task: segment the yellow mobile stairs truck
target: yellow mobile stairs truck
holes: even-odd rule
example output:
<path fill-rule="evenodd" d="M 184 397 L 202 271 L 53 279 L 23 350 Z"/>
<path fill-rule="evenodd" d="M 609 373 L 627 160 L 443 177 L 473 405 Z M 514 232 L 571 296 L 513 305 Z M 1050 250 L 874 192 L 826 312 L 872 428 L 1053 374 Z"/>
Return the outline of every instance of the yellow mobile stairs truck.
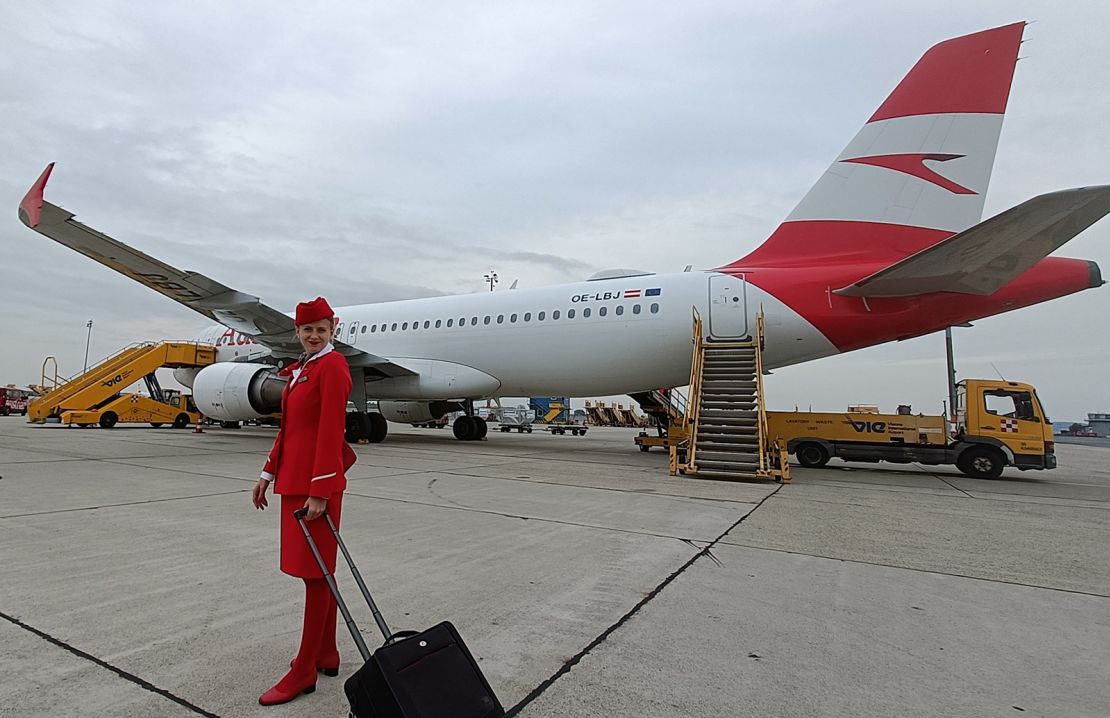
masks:
<path fill-rule="evenodd" d="M 180 394 L 173 390 L 162 390 L 154 373 L 158 368 L 199 367 L 207 366 L 215 362 L 215 347 L 188 342 L 163 342 L 159 343 L 143 343 L 126 348 L 79 375 L 67 380 L 55 379 L 50 383 L 44 374 L 43 385 L 52 384 L 45 394 L 28 405 L 27 421 L 37 423 L 56 420 L 64 424 L 93 425 L 110 428 L 121 422 L 136 422 L 149 423 L 157 427 L 165 423 L 181 429 L 201 419 L 190 396 Z M 150 396 L 121 393 L 124 389 L 140 380 L 145 382 Z"/>
<path fill-rule="evenodd" d="M 997 478 L 1008 465 L 1023 470 L 1055 469 L 1053 430 L 1034 388 L 1029 384 L 1000 380 L 967 379 L 957 383 L 957 403 L 954 427 L 951 431 L 946 417 L 908 414 L 879 414 L 869 410 L 839 413 L 767 411 L 768 434 L 779 440 L 803 467 L 821 467 L 835 456 L 847 461 L 910 463 L 934 465 L 955 465 L 962 473 L 975 478 Z"/>

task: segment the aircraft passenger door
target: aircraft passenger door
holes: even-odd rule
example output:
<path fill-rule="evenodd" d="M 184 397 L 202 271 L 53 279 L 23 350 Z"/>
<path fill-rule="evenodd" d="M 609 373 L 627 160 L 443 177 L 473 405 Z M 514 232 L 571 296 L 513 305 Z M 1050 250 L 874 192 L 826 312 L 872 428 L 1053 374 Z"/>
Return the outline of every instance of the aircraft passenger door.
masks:
<path fill-rule="evenodd" d="M 358 321 L 353 321 L 348 327 L 344 327 L 342 331 L 342 336 L 338 336 L 339 340 L 349 345 L 354 345 L 358 336 L 358 332 L 360 325 Z"/>
<path fill-rule="evenodd" d="M 746 281 L 742 276 L 712 275 L 709 282 L 709 308 L 708 335 L 713 338 L 724 339 L 745 337 L 749 335 L 746 301 Z"/>

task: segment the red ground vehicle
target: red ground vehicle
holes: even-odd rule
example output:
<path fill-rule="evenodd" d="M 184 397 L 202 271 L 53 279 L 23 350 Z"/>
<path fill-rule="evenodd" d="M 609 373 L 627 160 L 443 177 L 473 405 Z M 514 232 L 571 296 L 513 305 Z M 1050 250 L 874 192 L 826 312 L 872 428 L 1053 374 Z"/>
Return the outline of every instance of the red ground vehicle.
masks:
<path fill-rule="evenodd" d="M 31 393 L 29 390 L 24 390 L 8 386 L 10 387 L 0 387 L 0 415 L 6 416 L 12 414 L 17 414 L 26 415 Z"/>

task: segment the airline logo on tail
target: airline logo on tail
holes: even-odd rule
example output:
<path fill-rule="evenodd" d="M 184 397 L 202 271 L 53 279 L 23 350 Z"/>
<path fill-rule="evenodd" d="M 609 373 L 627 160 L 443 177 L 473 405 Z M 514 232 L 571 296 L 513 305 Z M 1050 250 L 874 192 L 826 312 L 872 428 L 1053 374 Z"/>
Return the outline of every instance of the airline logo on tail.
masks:
<path fill-rule="evenodd" d="M 906 174 L 931 183 L 956 194 L 979 194 L 951 180 L 924 165 L 925 160 L 945 162 L 967 156 L 960 154 L 932 153 L 901 153 L 842 159 L 842 162 L 871 165 Z"/>

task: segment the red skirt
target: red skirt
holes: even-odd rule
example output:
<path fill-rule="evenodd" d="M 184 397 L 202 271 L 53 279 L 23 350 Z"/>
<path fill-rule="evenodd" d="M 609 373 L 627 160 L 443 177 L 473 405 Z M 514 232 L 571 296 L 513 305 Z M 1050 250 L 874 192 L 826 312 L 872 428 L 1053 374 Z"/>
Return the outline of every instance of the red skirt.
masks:
<path fill-rule="evenodd" d="M 293 512 L 303 507 L 308 497 L 282 494 L 281 498 L 280 515 L 280 568 L 284 573 L 301 578 L 321 579 L 323 576 Z M 337 544 L 325 518 L 321 517 L 307 522 L 311 534 L 330 572 L 334 574 L 337 554 Z M 338 529 L 340 525 L 342 502 L 342 492 L 337 492 L 330 497 L 327 503 L 327 511 Z"/>

